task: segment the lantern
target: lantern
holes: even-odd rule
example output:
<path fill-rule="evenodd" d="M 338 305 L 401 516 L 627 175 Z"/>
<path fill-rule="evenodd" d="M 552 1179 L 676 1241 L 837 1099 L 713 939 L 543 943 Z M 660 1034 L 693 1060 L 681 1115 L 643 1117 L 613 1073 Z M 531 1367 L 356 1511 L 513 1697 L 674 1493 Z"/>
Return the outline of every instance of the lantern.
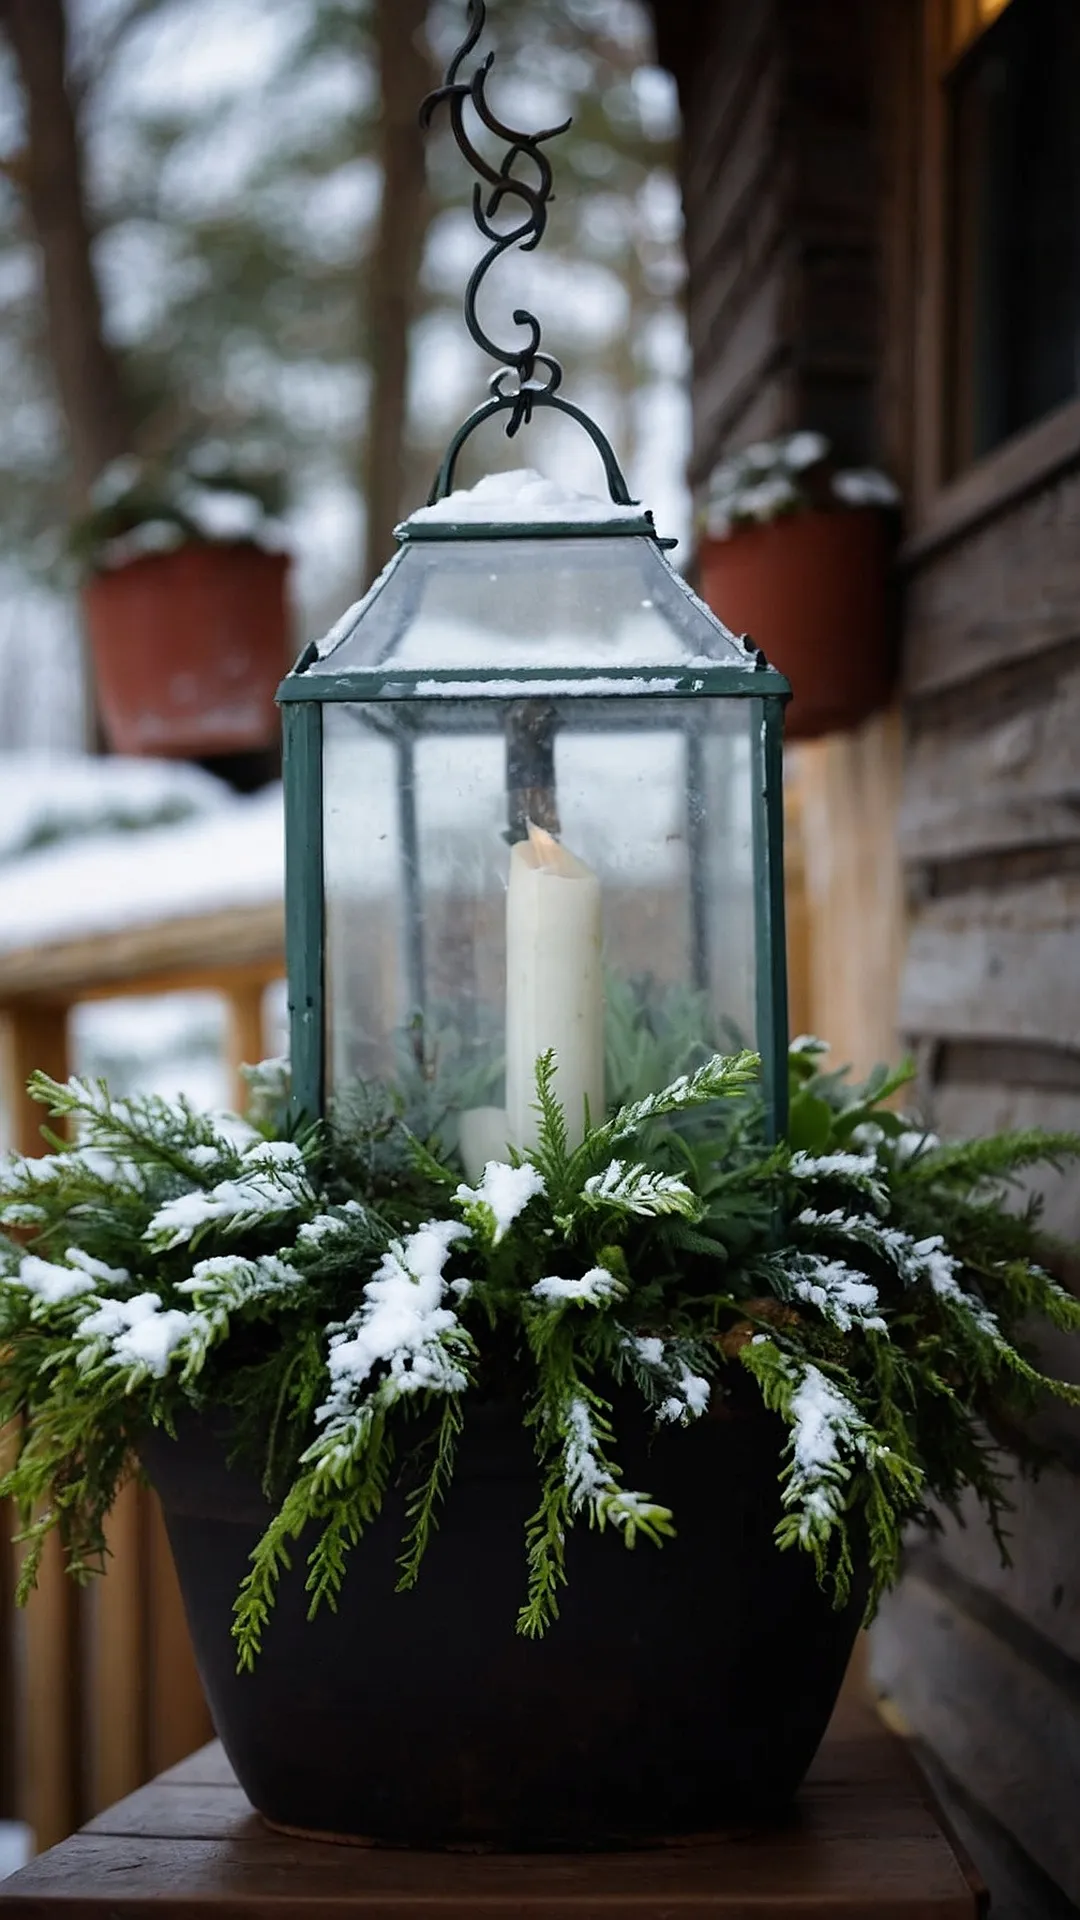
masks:
<path fill-rule="evenodd" d="M 298 1115 L 319 1116 L 335 1104 L 384 1102 L 478 1176 L 485 1163 L 536 1144 L 537 1063 L 547 1056 L 572 1142 L 619 1100 L 645 1095 L 717 1049 L 758 1048 L 769 1131 L 784 1126 L 787 1032 L 783 917 L 781 749 L 787 682 L 700 603 L 669 563 L 650 516 L 632 501 L 611 449 L 597 426 L 561 395 L 559 364 L 539 350 L 539 323 L 518 310 L 525 346 L 504 349 L 478 323 L 475 298 L 484 273 L 512 242 L 531 245 L 541 236 L 552 177 L 541 140 L 501 125 L 484 98 L 487 63 L 466 83 L 455 78 L 483 23 L 483 4 L 472 0 L 470 35 L 424 113 L 448 101 L 458 141 L 488 185 L 473 207 L 491 249 L 471 280 L 465 311 L 471 333 L 503 366 L 491 396 L 458 430 L 426 506 L 399 527 L 400 550 L 370 590 L 321 644 L 309 648 L 283 683 L 287 929 L 294 1104 Z M 521 471 L 454 492 L 456 458 L 472 432 L 502 413 L 512 435 L 541 407 L 561 412 L 588 432 L 604 464 L 609 500 L 586 500 Z M 463 116 L 469 102 L 510 150 L 497 170 L 469 144 Z M 523 217 L 497 232 L 496 218 L 516 203 Z"/>

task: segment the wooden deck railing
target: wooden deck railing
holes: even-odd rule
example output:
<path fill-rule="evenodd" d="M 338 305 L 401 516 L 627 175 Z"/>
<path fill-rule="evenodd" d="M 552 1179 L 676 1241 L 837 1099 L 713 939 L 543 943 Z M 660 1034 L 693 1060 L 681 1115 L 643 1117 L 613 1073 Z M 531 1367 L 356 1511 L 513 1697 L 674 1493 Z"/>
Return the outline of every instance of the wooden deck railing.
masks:
<path fill-rule="evenodd" d="M 21 1818 L 32 1828 L 38 1850 L 53 1845 L 98 1811 L 205 1742 L 212 1730 L 201 1692 L 160 1509 L 150 1489 L 133 1481 L 124 1489 L 108 1524 L 110 1562 L 103 1577 L 81 1591 L 66 1577 L 56 1541 L 45 1555 L 37 1591 L 22 1615 L 11 1603 L 19 1549 L 11 1544 L 12 1515 L 0 1512 L 0 1818 Z M 64 1079 L 70 1070 L 68 1028 L 70 1007 L 86 1000 L 116 995 L 204 989 L 220 991 L 228 1007 L 228 1047 L 233 1068 L 263 1054 L 262 1005 L 266 985 L 283 973 L 281 907 L 270 905 L 0 955 L 0 1030 L 4 1104 L 19 1151 L 41 1152 L 41 1109 L 25 1097 L 25 1080 L 35 1067 Z"/>

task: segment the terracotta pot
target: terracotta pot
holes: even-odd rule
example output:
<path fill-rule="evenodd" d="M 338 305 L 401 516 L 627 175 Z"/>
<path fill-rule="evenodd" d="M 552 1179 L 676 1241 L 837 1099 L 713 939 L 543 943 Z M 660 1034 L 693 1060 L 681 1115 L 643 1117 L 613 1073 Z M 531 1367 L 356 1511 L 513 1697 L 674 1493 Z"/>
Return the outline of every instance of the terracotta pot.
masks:
<path fill-rule="evenodd" d="M 188 545 L 170 553 L 145 555 L 94 576 L 84 586 L 84 603 L 95 672 L 98 707 L 110 748 L 121 754 L 201 757 L 268 748 L 277 737 L 278 718 L 273 695 L 288 664 L 287 557 L 244 543 Z"/>
<path fill-rule="evenodd" d="M 886 516 L 875 508 L 793 513 L 759 526 L 741 527 L 727 539 L 704 538 L 700 550 L 700 590 L 705 601 L 731 630 L 750 637 L 791 683 L 794 695 L 788 708 L 786 730 L 789 738 L 808 738 L 855 725 L 889 700 L 895 666 L 888 609 L 888 530 Z"/>
<path fill-rule="evenodd" d="M 673 1506 L 678 1533 L 659 1548 L 576 1527 L 567 1539 L 568 1582 L 557 1621 L 539 1641 L 515 1633 L 515 1616 L 524 1596 L 526 1524 L 538 1500 L 536 1464 L 516 1406 L 488 1404 L 469 1409 L 453 1483 L 413 1591 L 394 1592 L 408 1489 L 400 1478 L 351 1555 L 337 1612 L 324 1607 L 309 1622 L 305 1559 L 313 1540 L 297 1543 L 253 1671 L 238 1674 L 230 1632 L 234 1600 L 270 1511 L 254 1477 L 226 1464 L 226 1437 L 210 1415 L 181 1421 L 175 1441 L 155 1429 L 140 1444 L 144 1466 L 161 1498 L 202 1681 L 218 1733 L 242 1786 L 263 1817 L 286 1828 L 423 1846 L 561 1847 L 612 1846 L 721 1827 L 746 1812 L 778 1809 L 794 1795 L 825 1731 L 854 1641 L 866 1587 L 840 1612 L 820 1589 L 807 1553 L 778 1550 L 772 1534 L 781 1510 L 778 1477 L 786 1429 L 762 1412 L 654 1435 L 641 1409 L 616 1420 L 626 1480 Z"/>

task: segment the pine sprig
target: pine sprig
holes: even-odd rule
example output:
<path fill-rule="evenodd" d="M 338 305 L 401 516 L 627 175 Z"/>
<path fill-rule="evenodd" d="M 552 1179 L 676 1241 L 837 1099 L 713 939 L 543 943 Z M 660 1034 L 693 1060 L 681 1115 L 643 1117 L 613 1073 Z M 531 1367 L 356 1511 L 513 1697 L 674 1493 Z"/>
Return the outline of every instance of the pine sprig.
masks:
<path fill-rule="evenodd" d="M 397 1591 L 407 1590 L 416 1584 L 432 1531 L 437 1527 L 439 1510 L 446 1500 L 453 1474 L 457 1443 L 464 1424 L 463 1408 L 459 1397 L 447 1397 L 443 1401 L 438 1427 L 431 1448 L 431 1463 L 420 1484 L 409 1497 L 407 1508 L 408 1529 L 399 1561 L 400 1574 Z"/>

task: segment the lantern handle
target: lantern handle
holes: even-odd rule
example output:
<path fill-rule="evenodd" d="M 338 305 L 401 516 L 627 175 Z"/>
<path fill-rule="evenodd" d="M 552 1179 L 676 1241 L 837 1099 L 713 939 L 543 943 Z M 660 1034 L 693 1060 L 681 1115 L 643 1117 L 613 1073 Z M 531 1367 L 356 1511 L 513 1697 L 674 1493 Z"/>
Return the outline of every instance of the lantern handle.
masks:
<path fill-rule="evenodd" d="M 448 105 L 453 136 L 458 148 L 479 179 L 473 186 L 473 221 L 489 245 L 470 275 L 464 295 L 464 315 L 469 334 L 487 355 L 501 364 L 492 378 L 492 396 L 468 417 L 450 443 L 427 503 L 431 506 L 451 491 L 454 468 L 462 445 L 479 425 L 498 414 L 508 413 L 507 436 L 512 438 L 540 405 L 562 412 L 585 429 L 602 457 L 612 502 L 619 505 L 633 504 L 611 443 L 586 413 L 557 394 L 564 373 L 557 359 L 540 349 L 541 325 L 535 315 L 520 306 L 513 311 L 513 321 L 528 337 L 517 347 L 500 345 L 483 328 L 477 313 L 478 296 L 486 276 L 508 249 L 534 250 L 544 235 L 554 173 L 541 144 L 566 131 L 572 121 L 532 133 L 515 129 L 498 119 L 487 100 L 486 89 L 495 54 L 479 62 L 468 79 L 458 79 L 459 69 L 478 43 L 486 23 L 486 0 L 469 0 L 466 36 L 449 61 L 442 85 L 427 95 L 420 107 L 420 125 L 427 131 L 438 108 Z M 469 103 L 486 131 L 506 143 L 507 150 L 498 166 L 489 161 L 470 138 L 464 116 Z M 504 394 L 501 384 L 511 372 L 517 376 L 517 390 Z M 512 223 L 502 230 L 494 223 L 510 207 Z M 524 161 L 526 175 L 514 170 Z"/>
<path fill-rule="evenodd" d="M 607 438 L 597 424 L 580 408 L 557 393 L 553 387 L 523 386 L 514 393 L 496 392 L 472 412 L 457 430 L 449 444 L 428 497 L 427 504 L 431 507 L 452 492 L 456 463 L 464 444 L 481 425 L 503 412 L 511 416 L 506 428 L 507 437 L 513 438 L 522 425 L 530 422 L 535 408 L 544 407 L 557 411 L 570 418 L 588 434 L 601 457 L 612 502 L 623 507 L 634 504 L 617 458 Z M 501 372 L 494 377 L 496 383 L 504 377 Z"/>

